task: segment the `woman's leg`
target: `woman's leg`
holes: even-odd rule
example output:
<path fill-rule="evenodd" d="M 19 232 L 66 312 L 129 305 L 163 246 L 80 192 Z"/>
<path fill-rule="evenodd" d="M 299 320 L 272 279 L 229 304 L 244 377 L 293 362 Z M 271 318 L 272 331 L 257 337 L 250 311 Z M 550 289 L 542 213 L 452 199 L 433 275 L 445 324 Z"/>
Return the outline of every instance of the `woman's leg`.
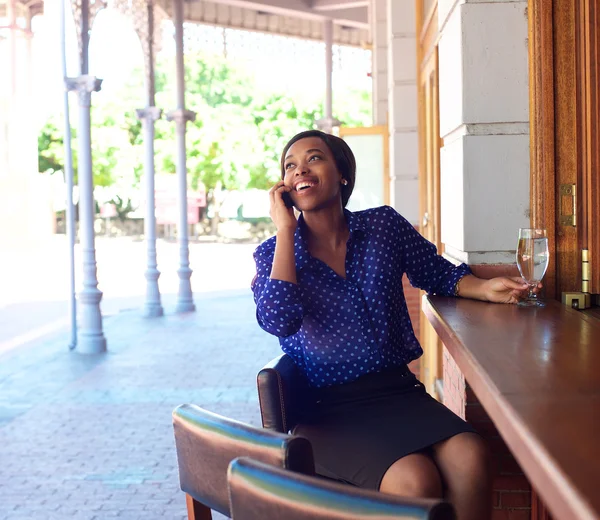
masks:
<path fill-rule="evenodd" d="M 441 474 L 447 490 L 447 499 L 454 505 L 458 520 L 488 520 L 491 516 L 492 510 L 491 461 L 487 446 L 482 438 L 474 433 L 462 433 L 454 436 L 433 446 L 433 457 Z"/>
<path fill-rule="evenodd" d="M 418 453 L 414 453 L 401 458 L 392 464 L 383 476 L 379 490 L 384 493 L 414 498 L 442 498 L 442 484 L 440 474 L 436 465 L 430 457 L 424 454 Z"/>

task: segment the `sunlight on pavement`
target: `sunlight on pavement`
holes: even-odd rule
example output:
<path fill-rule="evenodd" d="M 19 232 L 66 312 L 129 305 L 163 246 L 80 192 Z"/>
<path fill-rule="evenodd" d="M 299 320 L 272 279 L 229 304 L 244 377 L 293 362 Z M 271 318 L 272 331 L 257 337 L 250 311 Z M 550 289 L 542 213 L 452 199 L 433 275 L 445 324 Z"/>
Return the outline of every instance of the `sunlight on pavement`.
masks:
<path fill-rule="evenodd" d="M 49 244 L 38 250 L 12 251 L 0 257 L 0 354 L 48 334 L 68 327 L 69 271 L 68 245 L 65 236 L 56 235 Z M 144 274 L 147 259 L 145 242 L 128 237 L 118 238 L 97 237 L 96 243 L 97 278 L 103 295 L 101 305 L 103 316 L 110 316 L 125 310 L 143 309 L 146 286 Z M 191 280 L 196 299 L 203 294 L 226 290 L 249 290 L 255 270 L 252 254 L 257 244 L 228 244 L 212 242 L 190 242 L 190 266 L 193 272 Z M 159 283 L 165 313 L 172 313 L 175 307 L 179 281 L 177 271 L 179 264 L 179 247 L 175 241 L 157 240 L 158 269 L 161 273 Z M 81 265 L 81 251 L 78 244 L 75 251 L 76 287 L 78 291 L 82 283 Z"/>

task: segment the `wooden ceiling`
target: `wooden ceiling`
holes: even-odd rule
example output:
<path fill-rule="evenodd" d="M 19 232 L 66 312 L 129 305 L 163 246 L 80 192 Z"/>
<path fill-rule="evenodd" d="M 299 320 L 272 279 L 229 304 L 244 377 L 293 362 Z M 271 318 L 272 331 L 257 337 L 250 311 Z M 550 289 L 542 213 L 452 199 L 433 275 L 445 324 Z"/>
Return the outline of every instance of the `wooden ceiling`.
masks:
<path fill-rule="evenodd" d="M 368 19 L 369 0 L 212 0 L 185 0 L 185 21 L 242 29 L 259 31 L 303 38 L 322 40 L 323 36 L 323 21 L 328 18 L 332 19 L 334 24 L 334 42 L 338 44 L 353 45 L 364 45 L 370 42 Z M 158 0 L 169 16 L 172 11 L 172 0 Z"/>

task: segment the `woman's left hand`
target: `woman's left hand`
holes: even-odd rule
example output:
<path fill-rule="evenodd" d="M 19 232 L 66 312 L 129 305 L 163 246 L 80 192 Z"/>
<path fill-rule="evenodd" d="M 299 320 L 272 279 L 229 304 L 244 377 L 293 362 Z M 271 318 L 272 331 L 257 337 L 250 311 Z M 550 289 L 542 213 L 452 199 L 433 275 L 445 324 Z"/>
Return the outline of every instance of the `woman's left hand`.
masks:
<path fill-rule="evenodd" d="M 528 285 L 521 277 L 497 277 L 486 281 L 483 288 L 486 300 L 495 303 L 507 303 L 516 304 L 520 300 L 528 296 Z M 536 294 L 542 287 L 541 283 L 533 290 Z"/>

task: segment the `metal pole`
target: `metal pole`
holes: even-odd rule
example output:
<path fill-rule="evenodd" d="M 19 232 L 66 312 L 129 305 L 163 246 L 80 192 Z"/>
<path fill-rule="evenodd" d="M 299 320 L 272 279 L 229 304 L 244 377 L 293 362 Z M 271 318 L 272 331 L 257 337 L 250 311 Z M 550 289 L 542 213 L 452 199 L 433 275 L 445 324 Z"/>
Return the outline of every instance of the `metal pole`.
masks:
<path fill-rule="evenodd" d="M 102 294 L 98 287 L 95 252 L 94 222 L 95 208 L 93 194 L 92 160 L 91 153 L 91 92 L 99 90 L 101 81 L 93 77 L 84 75 L 77 79 L 77 84 L 79 96 L 79 116 L 78 135 L 79 145 L 78 168 L 79 193 L 80 238 L 83 266 L 83 287 L 79 296 L 81 315 L 80 337 L 78 350 L 83 353 L 100 353 L 106 351 L 106 340 L 103 333 L 100 306 Z"/>
<path fill-rule="evenodd" d="M 26 83 L 27 95 L 30 96 L 32 95 L 33 78 L 32 77 L 32 41 L 33 37 L 32 24 L 32 14 L 31 8 L 27 8 L 26 24 L 26 28 L 24 32 L 26 44 Z"/>
<path fill-rule="evenodd" d="M 146 294 L 146 301 L 144 307 L 144 315 L 148 317 L 162 316 L 164 312 L 161 302 L 161 298 L 158 283 L 160 272 L 157 268 L 156 234 L 155 199 L 155 187 L 154 142 L 155 130 L 154 123 L 161 115 L 161 110 L 153 106 L 149 106 L 145 109 L 137 111 L 138 118 L 142 120 L 144 130 L 145 162 L 146 206 L 146 212 L 144 224 L 147 247 L 147 269 L 144 275 L 147 281 Z"/>
<path fill-rule="evenodd" d="M 340 121 L 333 117 L 332 95 L 333 59 L 333 20 L 329 18 L 323 20 L 323 35 L 325 46 L 325 89 L 324 116 L 316 122 L 319 129 L 327 133 L 332 133 L 334 127 L 342 125 Z"/>
<path fill-rule="evenodd" d="M 69 349 L 74 349 L 77 344 L 76 294 L 75 283 L 75 256 L 74 252 L 75 242 L 75 220 L 73 200 L 73 190 L 74 178 L 72 160 L 72 150 L 71 145 L 72 141 L 70 121 L 69 102 L 67 81 L 65 10 L 65 0 L 60 0 L 60 27 L 62 71 L 65 88 L 63 97 L 64 109 L 64 141 L 65 159 L 64 172 L 67 189 L 66 200 L 66 231 L 69 248 L 69 310 L 71 329 L 71 339 L 69 345 Z"/>
<path fill-rule="evenodd" d="M 6 15 L 8 19 L 9 37 L 8 36 L 9 44 L 9 57 L 11 70 L 10 85 L 10 99 L 14 99 L 17 89 L 17 37 L 16 33 L 18 29 L 17 24 L 17 17 L 16 0 L 8 0 L 6 6 Z"/>
<path fill-rule="evenodd" d="M 81 76 L 89 74 L 89 35 L 90 27 L 89 23 L 90 19 L 90 11 L 89 0 L 81 0 L 81 46 L 82 44 L 80 60 L 81 58 Z"/>
<path fill-rule="evenodd" d="M 176 312 L 189 312 L 195 310 L 190 280 L 192 272 L 189 266 L 189 250 L 187 208 L 187 177 L 185 137 L 187 121 L 195 119 L 195 114 L 185 109 L 184 86 L 183 0 L 174 0 L 174 17 L 176 48 L 177 106 L 176 110 L 169 114 L 168 118 L 176 122 L 177 159 L 176 168 L 178 179 L 178 194 L 179 210 L 178 233 L 180 260 L 180 264 L 178 269 L 179 283 L 178 299 L 176 308 Z"/>
<path fill-rule="evenodd" d="M 81 315 L 79 334 L 78 349 L 81 353 L 92 354 L 104 352 L 106 348 L 106 340 L 103 333 L 100 305 L 102 293 L 98 288 L 95 251 L 94 221 L 95 209 L 93 194 L 93 180 L 91 146 L 91 93 L 100 90 L 102 81 L 88 74 L 89 14 L 89 0 L 82 0 L 81 19 L 82 42 L 81 55 L 81 76 L 69 82 L 69 88 L 78 92 L 79 104 L 79 117 L 78 134 L 79 148 L 78 163 L 80 239 L 83 264 L 83 286 L 79 296 Z"/>
<path fill-rule="evenodd" d="M 183 0 L 174 0 L 174 18 L 175 32 L 176 54 L 176 68 L 177 90 L 176 94 L 177 108 L 181 110 L 185 109 L 184 82 L 184 76 L 185 72 L 184 65 L 183 19 L 184 15 L 183 10 Z"/>
<path fill-rule="evenodd" d="M 156 233 L 155 198 L 155 172 L 154 153 L 155 121 L 161 117 L 162 111 L 155 106 L 154 41 L 154 4 L 153 0 L 146 0 L 147 32 L 146 63 L 147 101 L 145 109 L 136 111 L 138 118 L 142 120 L 144 132 L 145 160 L 146 212 L 144 222 L 144 231 L 147 249 L 147 266 L 145 277 L 147 281 L 146 292 L 146 299 L 143 312 L 146 317 L 155 317 L 164 315 L 158 283 L 160 272 L 157 268 Z"/>
<path fill-rule="evenodd" d="M 324 37 L 325 47 L 326 69 L 326 81 L 325 104 L 325 119 L 330 122 L 328 131 L 331 132 L 332 128 L 333 113 L 332 100 L 332 85 L 333 63 L 333 23 L 332 19 L 326 19 L 324 22 Z"/>

